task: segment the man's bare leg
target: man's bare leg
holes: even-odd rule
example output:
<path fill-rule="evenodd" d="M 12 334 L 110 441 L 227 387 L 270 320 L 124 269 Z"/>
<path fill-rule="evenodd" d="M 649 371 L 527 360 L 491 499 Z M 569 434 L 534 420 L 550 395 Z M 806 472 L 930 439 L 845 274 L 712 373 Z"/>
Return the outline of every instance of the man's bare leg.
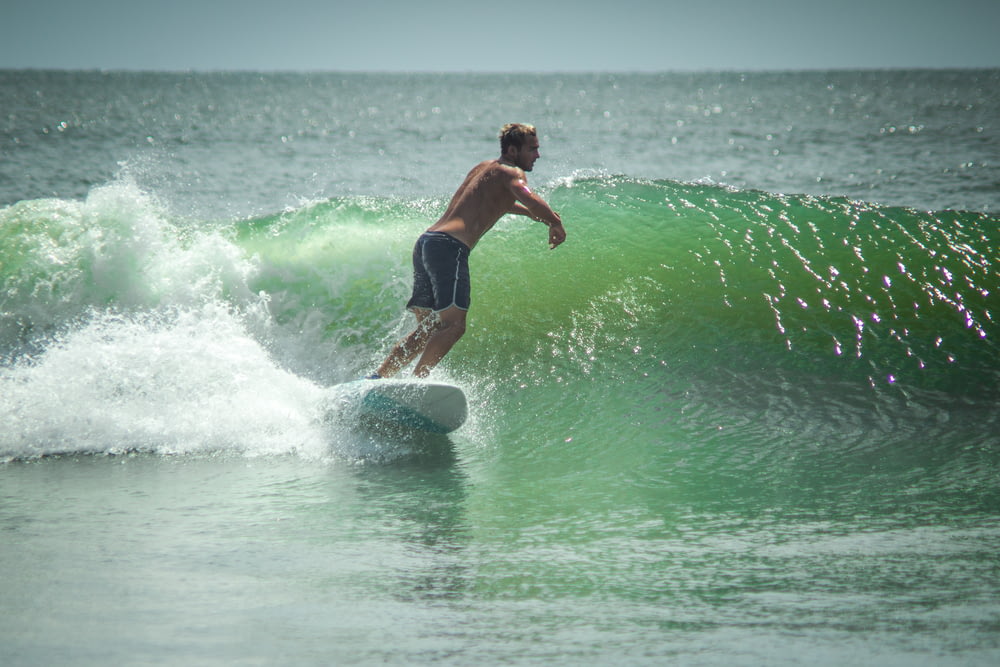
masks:
<path fill-rule="evenodd" d="M 405 367 L 424 350 L 435 329 L 437 318 L 430 310 L 417 309 L 413 311 L 417 320 L 414 330 L 398 343 L 394 347 L 387 358 L 376 371 L 378 376 L 384 378 L 392 377 Z"/>
<path fill-rule="evenodd" d="M 414 370 L 414 375 L 421 378 L 426 377 L 430 372 L 444 357 L 465 332 L 467 311 L 453 306 L 437 314 L 437 320 L 432 329 L 432 333 L 426 343 L 421 357 Z"/>

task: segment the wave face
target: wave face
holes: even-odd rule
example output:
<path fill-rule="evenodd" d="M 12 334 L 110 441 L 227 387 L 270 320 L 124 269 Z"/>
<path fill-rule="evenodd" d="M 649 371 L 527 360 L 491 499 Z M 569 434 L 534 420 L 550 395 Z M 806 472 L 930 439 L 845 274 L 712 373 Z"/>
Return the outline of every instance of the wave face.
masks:
<path fill-rule="evenodd" d="M 566 220 L 570 239 L 556 251 L 548 251 L 543 228 L 520 218 L 501 221 L 472 254 L 473 300 L 469 332 L 439 370 L 471 393 L 474 417 L 464 437 L 523 449 L 544 467 L 550 446 L 572 448 L 580 460 L 662 468 L 664 455 L 703 475 L 739 478 L 749 466 L 765 484 L 803 464 L 826 475 L 836 470 L 870 474 L 872 459 L 902 458 L 948 467 L 941 484 L 988 482 L 995 468 L 999 369 L 996 314 L 998 221 L 994 214 L 952 211 L 922 212 L 833 198 L 782 195 L 702 184 L 595 177 L 564 180 L 543 193 Z M 317 423 L 315 411 L 324 386 L 370 371 L 410 322 L 402 308 L 410 288 L 408 258 L 411 244 L 444 202 L 363 197 L 324 200 L 260 218 L 226 222 L 174 219 L 151 195 L 124 181 L 95 188 L 84 201 L 30 200 L 0 210 L 0 313 L 1 455 L 9 460 L 61 452 L 161 451 L 324 452 L 339 438 Z"/>

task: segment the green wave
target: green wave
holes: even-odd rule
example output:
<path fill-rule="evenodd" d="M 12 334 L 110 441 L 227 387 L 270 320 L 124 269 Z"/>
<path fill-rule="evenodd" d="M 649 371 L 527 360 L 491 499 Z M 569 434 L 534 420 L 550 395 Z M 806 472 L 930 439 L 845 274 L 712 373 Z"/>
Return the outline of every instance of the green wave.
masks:
<path fill-rule="evenodd" d="M 991 300 L 997 288 L 997 217 L 975 212 L 926 212 L 840 199 L 733 190 L 717 185 L 604 177 L 568 180 L 542 192 L 566 221 L 568 240 L 549 251 L 543 226 L 515 216 L 500 221 L 471 254 L 473 297 L 468 333 L 444 361 L 440 372 L 468 388 L 473 418 L 466 430 L 481 428 L 529 460 L 538 480 L 564 477 L 566 463 L 630 475 L 685 468 L 686 496 L 706 490 L 753 494 L 842 474 L 870 475 L 872 457 L 901 465 L 940 465 L 940 451 L 961 452 L 952 472 L 985 485 L 990 467 L 967 452 L 992 452 L 1000 370 Z M 259 256 L 261 269 L 252 288 L 269 291 L 272 313 L 317 350 L 332 345 L 358 375 L 373 368 L 410 321 L 402 309 L 410 289 L 409 253 L 415 237 L 435 219 L 444 201 L 333 200 L 251 222 L 242 227 L 240 245 Z"/>
<path fill-rule="evenodd" d="M 473 418 L 471 426 L 569 448 L 586 432 L 601 441 L 584 448 L 583 459 L 643 467 L 663 443 L 724 441 L 713 456 L 760 446 L 760 457 L 783 462 L 779 441 L 838 442 L 838 448 L 893 446 L 932 439 L 984 444 L 995 433 L 1000 366 L 993 304 L 998 284 L 998 217 L 971 211 L 928 212 L 841 199 L 734 190 L 718 185 L 596 177 L 569 179 L 541 189 L 568 227 L 567 243 L 550 251 L 543 226 L 516 215 L 501 220 L 472 253 L 473 300 L 468 332 L 439 371 L 469 389 Z M 166 309 L 197 311 L 208 302 L 231 310 L 280 366 L 328 385 L 370 371 L 409 325 L 410 253 L 414 239 L 439 215 L 445 201 L 341 197 L 250 220 L 213 222 L 176 219 L 141 192 L 119 185 L 96 190 L 83 203 L 41 199 L 0 210 L 0 330 L 5 358 L 14 360 L 25 350 L 44 352 L 46 336 L 96 312 L 140 313 Z M 649 443 L 609 462 L 604 448 Z"/>
<path fill-rule="evenodd" d="M 472 254 L 473 298 L 469 332 L 450 360 L 457 367 L 471 364 L 501 374 L 549 375 L 555 368 L 575 378 L 600 373 L 617 380 L 664 365 L 706 370 L 720 367 L 779 368 L 868 383 L 980 390 L 997 380 L 996 324 L 988 304 L 996 288 L 997 217 L 975 212 L 926 212 L 837 199 L 730 190 L 719 186 L 607 177 L 567 181 L 545 193 L 566 222 L 569 237 L 563 247 L 550 251 L 541 225 L 513 216 L 500 222 Z M 253 285 L 288 301 L 275 311 L 289 321 L 313 309 L 323 312 L 330 333 L 346 327 L 366 344 L 375 343 L 400 312 L 409 288 L 409 249 L 414 238 L 432 221 L 441 202 L 395 202 L 384 200 L 330 201 L 243 225 L 240 245 L 261 257 L 263 269 Z"/>

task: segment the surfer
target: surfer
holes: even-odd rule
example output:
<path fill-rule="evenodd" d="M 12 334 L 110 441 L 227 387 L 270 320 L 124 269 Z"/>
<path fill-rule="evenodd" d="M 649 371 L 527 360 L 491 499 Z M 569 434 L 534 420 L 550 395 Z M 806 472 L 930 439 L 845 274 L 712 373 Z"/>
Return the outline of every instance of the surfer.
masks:
<path fill-rule="evenodd" d="M 413 250 L 414 282 L 412 296 L 406 307 L 416 316 L 416 325 L 413 331 L 395 346 L 371 379 L 392 377 L 420 354 L 414 373 L 415 377 L 426 377 L 464 334 L 470 301 L 469 254 L 481 238 L 504 214 L 511 213 L 526 216 L 547 225 L 549 246 L 554 248 L 562 243 L 566 236 L 560 217 L 543 199 L 528 188 L 525 172 L 529 172 L 540 155 L 536 129 L 530 124 L 510 123 L 504 126 L 499 134 L 501 154 L 498 159 L 484 161 L 473 167 L 457 190 L 442 217 L 419 237 Z"/>

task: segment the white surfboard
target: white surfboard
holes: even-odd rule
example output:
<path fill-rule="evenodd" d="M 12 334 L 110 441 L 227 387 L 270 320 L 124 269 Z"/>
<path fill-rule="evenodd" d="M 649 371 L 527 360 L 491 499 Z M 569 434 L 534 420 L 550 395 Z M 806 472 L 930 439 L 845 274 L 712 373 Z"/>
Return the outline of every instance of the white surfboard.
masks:
<path fill-rule="evenodd" d="M 375 380 L 360 380 L 337 385 L 330 389 L 330 409 L 336 410 L 341 416 L 361 422 L 373 422 L 411 430 L 442 434 L 449 433 L 463 425 L 468 415 L 467 401 L 464 392 L 458 387 L 450 384 L 416 380 L 379 379 Z"/>

